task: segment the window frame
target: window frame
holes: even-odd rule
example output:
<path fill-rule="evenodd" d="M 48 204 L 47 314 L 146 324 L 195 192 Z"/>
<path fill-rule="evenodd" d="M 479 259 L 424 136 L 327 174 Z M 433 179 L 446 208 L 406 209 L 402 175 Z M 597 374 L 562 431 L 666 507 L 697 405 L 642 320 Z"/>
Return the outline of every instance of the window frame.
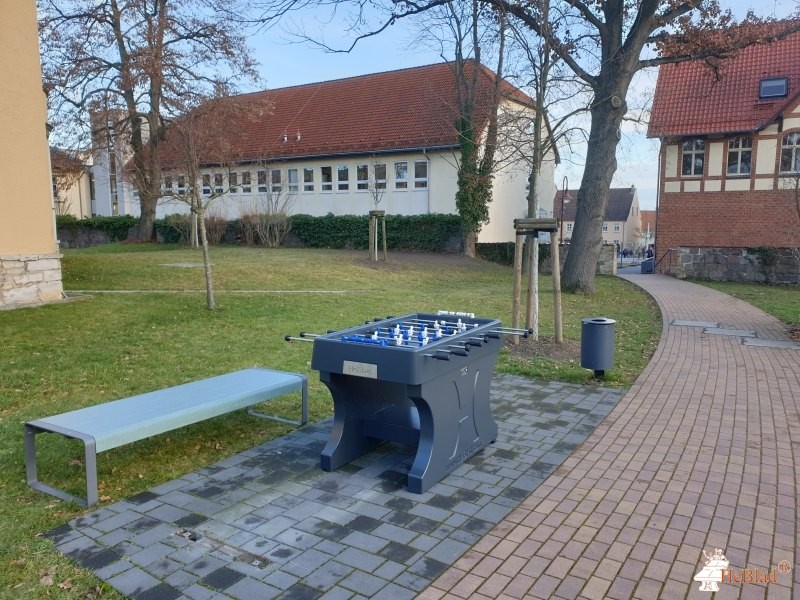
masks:
<path fill-rule="evenodd" d="M 281 193 L 283 188 L 282 179 L 282 173 L 281 169 L 276 169 L 272 168 L 274 169 L 270 169 L 269 178 L 269 188 L 271 193 Z"/>
<path fill-rule="evenodd" d="M 369 165 L 365 163 L 356 165 L 356 191 L 369 191 Z"/>
<path fill-rule="evenodd" d="M 185 175 L 178 175 L 176 178 L 176 187 L 178 195 L 186 195 L 186 179 Z"/>
<path fill-rule="evenodd" d="M 333 168 L 330 164 L 326 166 L 320 166 L 320 191 L 323 193 L 332 193 L 334 184 L 333 177 Z M 328 181 L 326 181 L 325 175 L 327 170 Z"/>
<path fill-rule="evenodd" d="M 373 163 L 373 174 L 375 186 L 375 190 L 386 190 L 387 188 L 388 177 L 387 164 L 385 163 Z M 383 172 L 383 177 L 378 178 L 378 168 L 381 167 Z"/>
<path fill-rule="evenodd" d="M 312 193 L 315 191 L 314 172 L 314 167 L 303 167 L 303 193 Z M 310 174 L 310 179 L 306 176 Z"/>
<path fill-rule="evenodd" d="M 228 174 L 229 193 L 233 195 L 238 195 L 239 191 L 238 182 L 238 173 L 235 171 L 230 171 Z"/>
<path fill-rule="evenodd" d="M 349 183 L 349 165 L 345 165 L 337 165 L 336 188 L 336 192 L 350 192 Z M 344 173 L 344 179 L 341 177 Z"/>
<path fill-rule="evenodd" d="M 224 175 L 221 173 L 214 173 L 214 193 L 217 195 L 221 195 L 224 191 Z"/>
<path fill-rule="evenodd" d="M 749 177 L 752 173 L 752 156 L 753 140 L 751 136 L 737 136 L 728 140 L 727 149 L 728 153 L 725 166 L 727 176 L 734 176 Z M 744 163 L 742 159 L 745 154 L 749 154 L 748 169 L 746 173 L 741 170 Z M 736 155 L 735 171 L 731 171 L 731 158 Z M 742 145 L 744 142 L 748 142 L 749 146 Z"/>
<path fill-rule="evenodd" d="M 621 227 L 619 223 L 615 223 L 614 226 L 614 232 L 616 233 L 621 232 Z"/>
<path fill-rule="evenodd" d="M 211 174 L 207 173 L 202 175 L 202 188 L 201 190 L 202 196 L 210 196 L 212 187 L 211 186 Z"/>
<path fill-rule="evenodd" d="M 604 232 L 604 233 L 608 232 L 608 223 L 605 223 L 604 221 L 602 228 L 602 232 Z"/>
<path fill-rule="evenodd" d="M 171 175 L 164 175 L 163 180 L 163 185 L 164 195 L 170 196 L 173 195 L 173 179 Z M 56 194 L 57 186 L 54 189 L 54 197 L 57 197 L 57 192 Z M 54 178 L 54 186 L 56 184 Z"/>
<path fill-rule="evenodd" d="M 266 170 L 257 170 L 257 193 L 267 193 L 269 189 L 268 184 L 268 174 Z"/>
<path fill-rule="evenodd" d="M 400 191 L 408 191 L 408 161 L 395 161 L 394 164 L 394 189 Z M 398 177 L 398 167 L 402 164 L 405 171 L 404 177 Z"/>
<path fill-rule="evenodd" d="M 759 100 L 768 100 L 776 98 L 785 98 L 788 94 L 788 77 L 784 76 L 780 76 L 776 77 L 765 77 L 759 80 Z M 779 82 L 783 84 L 779 93 L 765 93 L 765 83 L 767 87 L 771 84 L 774 85 Z"/>
<path fill-rule="evenodd" d="M 800 130 L 787 133 L 785 133 L 781 140 L 781 147 L 779 167 L 779 173 L 784 176 L 797 176 L 800 172 Z M 787 163 L 791 166 L 789 170 L 784 170 L 785 158 L 788 152 L 789 159 Z M 787 140 L 791 140 L 792 143 L 787 143 Z M 790 169 L 793 164 L 794 169 Z"/>
<path fill-rule="evenodd" d="M 287 170 L 287 189 L 289 193 L 298 193 L 299 191 L 298 168 L 291 168 Z M 292 182 L 292 174 L 294 174 L 294 182 Z"/>
<path fill-rule="evenodd" d="M 241 171 L 241 194 L 252 194 L 252 175 L 250 171 Z"/>
<path fill-rule="evenodd" d="M 681 145 L 681 177 L 703 177 L 705 170 L 705 160 L 706 144 L 704 138 L 693 138 L 682 141 Z M 692 156 L 690 173 L 685 172 L 686 157 Z M 700 172 L 697 174 L 698 158 L 700 161 Z M 687 149 L 687 144 L 691 144 L 691 147 Z M 702 143 L 702 148 L 696 147 Z"/>
<path fill-rule="evenodd" d="M 415 160 L 414 163 L 414 189 L 428 189 L 429 175 L 429 164 L 427 160 Z M 424 165 L 425 174 L 424 177 L 419 177 L 417 171 L 418 166 L 421 166 Z"/>

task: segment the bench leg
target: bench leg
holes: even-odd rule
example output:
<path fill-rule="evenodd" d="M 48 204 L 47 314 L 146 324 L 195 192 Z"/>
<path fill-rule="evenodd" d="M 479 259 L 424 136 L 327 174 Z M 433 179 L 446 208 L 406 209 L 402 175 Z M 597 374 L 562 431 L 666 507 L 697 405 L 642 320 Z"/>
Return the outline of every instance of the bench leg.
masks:
<path fill-rule="evenodd" d="M 38 480 L 36 453 L 36 434 L 48 431 L 25 423 L 24 428 L 24 454 L 27 484 L 33 489 L 43 492 L 64 500 L 76 503 L 81 506 L 90 506 L 98 503 L 96 459 L 96 451 L 95 440 L 90 437 L 67 436 L 82 440 L 84 445 L 87 498 L 83 499 L 62 490 L 43 483 Z"/>
<path fill-rule="evenodd" d="M 262 413 L 249 408 L 247 410 L 248 414 L 254 416 L 287 423 L 299 426 L 305 425 L 308 421 L 308 391 L 307 378 L 303 377 L 301 389 L 302 398 L 301 409 L 301 420 L 299 421 Z"/>

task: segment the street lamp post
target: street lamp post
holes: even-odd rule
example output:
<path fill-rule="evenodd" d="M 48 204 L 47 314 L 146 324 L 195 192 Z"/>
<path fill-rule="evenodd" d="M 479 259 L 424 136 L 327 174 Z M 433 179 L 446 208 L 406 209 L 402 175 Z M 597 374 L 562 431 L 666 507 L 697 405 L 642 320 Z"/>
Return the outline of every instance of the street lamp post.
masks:
<path fill-rule="evenodd" d="M 563 245 L 563 231 L 564 227 L 563 223 L 564 217 L 564 210 L 565 198 L 568 188 L 568 179 L 565 175 L 562 181 L 561 211 L 559 227 L 560 237 L 559 245 Z"/>

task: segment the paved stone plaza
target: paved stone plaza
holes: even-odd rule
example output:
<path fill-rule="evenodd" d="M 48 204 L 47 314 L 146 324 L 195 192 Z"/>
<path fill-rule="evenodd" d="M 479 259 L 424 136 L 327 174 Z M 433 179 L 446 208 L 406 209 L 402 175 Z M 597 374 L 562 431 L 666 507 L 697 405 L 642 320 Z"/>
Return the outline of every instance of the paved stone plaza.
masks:
<path fill-rule="evenodd" d="M 405 491 L 405 475 L 413 458 L 406 447 L 388 444 L 335 472 L 326 474 L 319 467 L 319 455 L 327 439 L 331 421 L 309 426 L 147 492 L 88 514 L 48 533 L 59 549 L 125 595 L 140 600 L 185 598 L 308 599 L 412 598 L 431 584 L 538 487 L 588 436 L 624 395 L 620 390 L 532 380 L 499 374 L 492 383 L 492 406 L 499 430 L 498 440 L 420 496 Z"/>

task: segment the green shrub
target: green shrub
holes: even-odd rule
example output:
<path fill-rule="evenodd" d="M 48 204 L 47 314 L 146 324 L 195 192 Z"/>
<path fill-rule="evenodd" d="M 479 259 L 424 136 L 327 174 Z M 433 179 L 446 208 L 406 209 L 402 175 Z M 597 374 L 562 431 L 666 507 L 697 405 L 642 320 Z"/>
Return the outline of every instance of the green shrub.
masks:
<path fill-rule="evenodd" d="M 91 217 L 78 221 L 79 226 L 97 230 L 105 232 L 111 241 L 121 241 L 127 239 L 129 230 L 138 224 L 138 219 L 129 215 L 108 217 L 103 216 Z"/>
<path fill-rule="evenodd" d="M 433 214 L 408 216 L 386 215 L 387 245 L 389 249 L 420 251 L 445 251 L 450 240 L 462 237 L 460 217 L 454 215 Z M 369 215 L 349 215 L 337 216 L 329 214 L 322 217 L 315 217 L 308 215 L 295 215 L 290 218 L 292 234 L 306 247 L 367 249 L 369 241 Z"/>
<path fill-rule="evenodd" d="M 515 249 L 515 242 L 504 242 L 500 243 L 480 243 L 476 244 L 476 253 L 478 257 L 488 261 L 508 266 L 513 266 Z M 549 258 L 550 252 L 550 248 L 549 244 L 540 244 L 539 248 L 538 263 L 540 268 L 545 259 Z"/>

